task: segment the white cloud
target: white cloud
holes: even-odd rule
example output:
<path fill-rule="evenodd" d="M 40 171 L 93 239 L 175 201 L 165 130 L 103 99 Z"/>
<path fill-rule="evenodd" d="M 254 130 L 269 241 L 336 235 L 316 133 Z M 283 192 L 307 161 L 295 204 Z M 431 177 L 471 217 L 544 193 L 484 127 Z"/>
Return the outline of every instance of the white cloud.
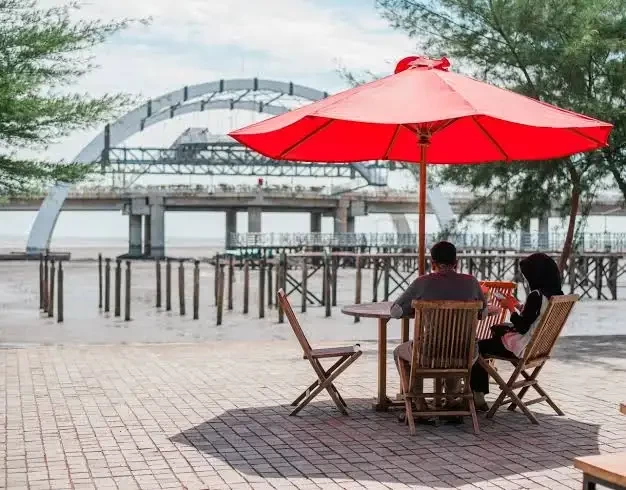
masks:
<path fill-rule="evenodd" d="M 371 1 L 356 7 L 354 2 L 299 0 L 103 0 L 83 1 L 78 15 L 83 18 L 110 19 L 128 17 L 140 18 L 151 17 L 153 22 L 147 26 L 135 26 L 112 39 L 95 51 L 95 62 L 101 67 L 79 82 L 77 90 L 98 94 L 121 91 L 146 97 L 153 97 L 185 85 L 223 78 L 244 77 L 260 77 L 292 81 L 332 92 L 344 86 L 336 71 L 340 64 L 356 71 L 369 70 L 381 73 L 390 73 L 396 61 L 411 52 L 412 44 L 406 37 L 388 27 L 378 16 Z M 49 155 L 70 157 L 90 138 L 85 134 L 74 136 L 61 144 L 50 148 Z M 64 0 L 42 0 L 41 5 L 63 4 Z"/>

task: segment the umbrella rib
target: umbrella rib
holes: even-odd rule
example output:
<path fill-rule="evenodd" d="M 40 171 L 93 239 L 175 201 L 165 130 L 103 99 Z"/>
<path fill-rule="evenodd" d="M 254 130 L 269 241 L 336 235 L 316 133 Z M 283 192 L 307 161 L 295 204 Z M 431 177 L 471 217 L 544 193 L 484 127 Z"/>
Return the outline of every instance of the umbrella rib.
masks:
<path fill-rule="evenodd" d="M 278 155 L 278 159 L 284 159 L 285 155 L 289 153 L 307 141 L 321 131 L 337 120 L 333 119 L 329 119 L 321 125 L 295 142 L 284 150 Z"/>
<path fill-rule="evenodd" d="M 501 146 L 476 118 L 477 117 L 473 116 L 472 117 L 473 122 L 477 125 L 480 130 L 490 141 L 494 145 L 504 158 L 505 161 L 510 161 L 510 158 Z"/>
<path fill-rule="evenodd" d="M 567 128 L 567 129 L 584 138 L 598 145 L 598 147 L 605 147 L 608 145 L 592 137 L 587 135 L 576 128 Z"/>
<path fill-rule="evenodd" d="M 390 141 L 388 146 L 383 156 L 383 160 L 387 160 L 389 159 L 389 155 L 391 151 L 401 127 L 401 125 L 396 125 Z"/>

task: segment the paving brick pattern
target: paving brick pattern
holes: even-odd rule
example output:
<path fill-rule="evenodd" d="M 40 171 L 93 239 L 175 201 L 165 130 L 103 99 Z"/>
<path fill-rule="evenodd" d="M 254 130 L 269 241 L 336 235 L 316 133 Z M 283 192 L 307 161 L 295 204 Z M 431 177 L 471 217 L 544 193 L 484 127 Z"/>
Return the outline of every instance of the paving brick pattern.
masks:
<path fill-rule="evenodd" d="M 619 415 L 618 404 L 626 398 L 626 362 L 600 349 L 592 364 L 565 351 L 541 373 L 545 387 L 567 414 L 559 418 L 540 405 L 534 405 L 542 425 L 533 427 L 520 413 L 499 412 L 491 422 L 481 418 L 481 435 L 474 436 L 469 421 L 462 425 L 418 426 L 418 436 L 409 437 L 407 427 L 396 422 L 397 413 L 373 413 L 371 405 L 376 386 L 376 346 L 371 343 L 362 344 L 366 353 L 337 382 L 351 410 L 351 417 L 340 416 L 327 396 L 321 396 L 297 417 L 289 417 L 288 403 L 314 378 L 309 364 L 302 360 L 295 342 L 218 342 L 202 344 L 32 347 L 0 350 L 0 488 L 23 489 L 274 489 L 433 488 L 496 489 L 581 488 L 581 474 L 571 466 L 574 456 L 602 452 L 626 451 L 626 416 Z M 390 394 L 398 389 L 392 364 L 389 368 Z"/>

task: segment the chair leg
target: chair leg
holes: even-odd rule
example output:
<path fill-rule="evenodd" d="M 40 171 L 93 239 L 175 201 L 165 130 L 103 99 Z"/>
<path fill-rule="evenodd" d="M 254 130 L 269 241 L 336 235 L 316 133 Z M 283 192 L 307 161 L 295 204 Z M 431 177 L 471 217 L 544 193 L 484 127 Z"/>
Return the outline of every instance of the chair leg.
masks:
<path fill-rule="evenodd" d="M 521 374 L 527 381 L 534 381 L 536 377 L 539 373 L 543 365 L 536 367 L 531 375 L 528 375 L 525 370 L 521 370 Z M 524 397 L 529 390 L 530 386 L 526 386 L 519 392 L 518 396 L 520 400 Z M 513 411 L 515 410 L 517 406 L 515 403 L 511 403 L 508 407 L 508 410 Z"/>
<path fill-rule="evenodd" d="M 539 385 L 538 383 L 532 386 L 537 391 L 539 395 L 546 398 L 546 401 L 560 417 L 565 415 L 561 410 L 547 394 Z"/>
<path fill-rule="evenodd" d="M 475 434 L 478 435 L 480 431 L 479 426 L 475 405 L 473 398 L 469 398 L 468 401 L 469 409 L 471 413 L 472 422 L 473 428 Z"/>
<path fill-rule="evenodd" d="M 319 385 L 320 381 L 319 379 L 314 382 L 295 399 L 291 404 L 291 406 L 297 406 L 300 401 L 307 396 L 309 392 Z M 331 375 L 339 365 L 340 366 L 348 356 L 344 356 L 334 363 L 329 369 L 324 371 L 325 378 Z"/>
<path fill-rule="evenodd" d="M 307 396 L 310 392 L 312 390 L 319 385 L 319 380 L 317 380 L 313 383 L 298 396 L 291 404 L 291 406 L 297 406 L 299 402 Z"/>
<path fill-rule="evenodd" d="M 412 404 L 412 398 L 410 394 L 409 380 L 407 378 L 406 372 L 404 368 L 406 361 L 400 359 L 399 362 L 400 367 L 399 371 L 400 379 L 401 391 L 404 395 L 405 407 L 405 422 L 409 427 L 409 431 L 410 435 L 415 435 L 416 431 L 415 427 L 415 423 L 413 415 Z"/>

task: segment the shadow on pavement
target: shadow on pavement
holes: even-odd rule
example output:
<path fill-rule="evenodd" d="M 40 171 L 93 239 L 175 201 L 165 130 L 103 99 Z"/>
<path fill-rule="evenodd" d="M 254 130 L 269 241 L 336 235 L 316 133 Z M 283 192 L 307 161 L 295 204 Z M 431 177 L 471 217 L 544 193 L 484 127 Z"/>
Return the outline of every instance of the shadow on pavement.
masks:
<path fill-rule="evenodd" d="M 396 420 L 399 412 L 377 413 L 371 410 L 372 399 L 348 399 L 351 417 L 341 416 L 330 401 L 309 404 L 297 417 L 289 417 L 290 407 L 283 405 L 233 409 L 170 438 L 171 442 L 191 446 L 204 453 L 219 458 L 235 469 L 247 475 L 265 478 L 295 478 L 299 477 L 344 479 L 365 482 L 399 483 L 454 488 L 464 484 L 571 465 L 572 457 L 598 453 L 598 426 L 563 417 L 536 413 L 541 425 L 534 426 L 519 412 L 499 411 L 493 420 L 481 419 L 481 435 L 474 436 L 469 419 L 463 425 L 419 426 L 416 437 L 409 436 L 407 427 Z"/>

